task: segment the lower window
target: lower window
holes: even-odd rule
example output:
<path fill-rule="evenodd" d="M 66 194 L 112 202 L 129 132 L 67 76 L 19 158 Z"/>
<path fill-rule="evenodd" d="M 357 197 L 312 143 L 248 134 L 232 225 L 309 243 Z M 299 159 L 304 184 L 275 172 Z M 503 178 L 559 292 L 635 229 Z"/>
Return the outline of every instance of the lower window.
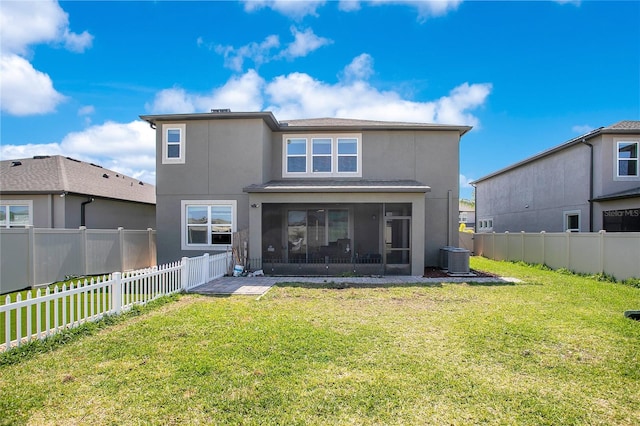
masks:
<path fill-rule="evenodd" d="M 569 211 L 564 213 L 564 230 L 570 232 L 580 232 L 580 211 Z"/>
<path fill-rule="evenodd" d="M 32 207 L 32 200 L 16 201 L 4 200 L 0 206 L 0 228 L 21 228 L 32 224 L 32 217 L 31 213 Z"/>
<path fill-rule="evenodd" d="M 236 230 L 236 200 L 182 200 L 182 226 L 183 230 L 182 241 L 182 246 L 183 250 L 194 249 L 223 249 L 230 248 L 232 244 L 232 235 Z"/>

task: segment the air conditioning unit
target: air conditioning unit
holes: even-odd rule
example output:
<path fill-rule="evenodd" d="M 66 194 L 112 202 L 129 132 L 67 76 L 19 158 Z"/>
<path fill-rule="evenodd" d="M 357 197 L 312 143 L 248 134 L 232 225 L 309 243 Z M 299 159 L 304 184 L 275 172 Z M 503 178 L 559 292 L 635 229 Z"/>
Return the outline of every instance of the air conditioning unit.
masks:
<path fill-rule="evenodd" d="M 461 248 L 450 248 L 447 252 L 447 269 L 450 274 L 469 274 L 470 272 L 469 262 L 470 252 L 469 250 Z"/>

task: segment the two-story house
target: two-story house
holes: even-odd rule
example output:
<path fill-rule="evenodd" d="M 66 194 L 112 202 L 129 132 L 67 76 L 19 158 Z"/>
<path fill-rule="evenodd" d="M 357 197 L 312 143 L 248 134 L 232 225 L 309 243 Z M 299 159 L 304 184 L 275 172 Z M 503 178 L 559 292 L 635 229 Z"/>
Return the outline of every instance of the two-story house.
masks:
<path fill-rule="evenodd" d="M 440 247 L 457 245 L 459 165 L 459 140 L 471 127 L 464 126 L 340 119 L 333 118 L 278 121 L 271 112 L 222 112 L 141 116 L 157 131 L 157 236 L 158 260 L 162 263 L 188 256 L 229 249 L 236 231 L 248 230 L 248 250 L 253 266 L 262 266 L 268 274 L 325 274 L 347 272 L 357 265 L 358 271 L 375 273 L 423 275 L 425 266 L 437 265 Z"/>
<path fill-rule="evenodd" d="M 610 232 L 640 232 L 640 166 L 639 162 L 640 134 L 640 121 L 621 121 L 610 126 L 600 128 L 477 180 L 473 184 L 476 189 L 476 232 L 543 232 L 592 232 L 602 230 Z"/>

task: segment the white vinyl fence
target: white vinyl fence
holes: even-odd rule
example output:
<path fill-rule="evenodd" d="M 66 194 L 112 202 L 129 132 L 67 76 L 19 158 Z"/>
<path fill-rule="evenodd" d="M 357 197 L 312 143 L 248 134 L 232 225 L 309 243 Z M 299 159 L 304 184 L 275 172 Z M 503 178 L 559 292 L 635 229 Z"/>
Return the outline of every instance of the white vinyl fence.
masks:
<path fill-rule="evenodd" d="M 0 353 L 37 339 L 43 339 L 63 330 L 75 327 L 84 323 L 101 319 L 105 315 L 117 314 L 129 310 L 135 305 L 143 305 L 157 298 L 190 289 L 225 275 L 229 270 L 232 260 L 231 252 L 212 255 L 207 254 L 194 258 L 186 258 L 170 264 L 124 273 L 118 272 L 99 278 L 78 281 L 74 284 L 53 287 L 27 292 L 24 298 L 19 292 L 13 302 L 9 294 L 4 300 L 4 305 L 0 305 Z"/>
<path fill-rule="evenodd" d="M 640 278 L 640 233 L 636 232 L 612 233 L 602 231 L 595 233 L 544 233 L 478 233 L 474 234 L 473 249 L 474 254 L 496 260 L 521 261 L 532 264 L 544 264 L 553 269 L 559 269 L 564 268 L 578 273 L 591 274 L 603 273 L 614 277 L 619 280 L 624 280 L 630 278 Z"/>
<path fill-rule="evenodd" d="M 0 294 L 6 293 L 30 287 L 34 287 L 64 280 L 67 276 L 81 276 L 105 274 L 115 271 L 135 270 L 156 265 L 156 232 L 151 229 L 144 230 L 112 229 L 87 229 L 83 227 L 76 229 L 46 229 L 29 227 L 23 228 L 0 229 Z"/>

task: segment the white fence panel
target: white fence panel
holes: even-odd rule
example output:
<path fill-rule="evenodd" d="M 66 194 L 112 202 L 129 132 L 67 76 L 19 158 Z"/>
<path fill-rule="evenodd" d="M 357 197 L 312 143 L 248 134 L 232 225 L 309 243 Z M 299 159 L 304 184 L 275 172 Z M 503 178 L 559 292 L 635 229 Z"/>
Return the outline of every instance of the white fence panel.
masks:
<path fill-rule="evenodd" d="M 603 272 L 619 279 L 626 279 L 634 277 L 640 278 L 640 233 L 606 233 L 603 237 Z"/>
<path fill-rule="evenodd" d="M 631 278 L 640 278 L 640 233 L 608 233 L 601 231 L 597 233 L 526 233 L 514 234 L 506 233 L 502 234 L 488 233 L 474 234 L 474 253 L 495 260 L 508 260 L 515 261 L 522 260 L 528 263 L 546 265 L 553 269 L 565 268 L 578 273 L 591 274 L 605 273 L 614 277 L 619 280 Z"/>

